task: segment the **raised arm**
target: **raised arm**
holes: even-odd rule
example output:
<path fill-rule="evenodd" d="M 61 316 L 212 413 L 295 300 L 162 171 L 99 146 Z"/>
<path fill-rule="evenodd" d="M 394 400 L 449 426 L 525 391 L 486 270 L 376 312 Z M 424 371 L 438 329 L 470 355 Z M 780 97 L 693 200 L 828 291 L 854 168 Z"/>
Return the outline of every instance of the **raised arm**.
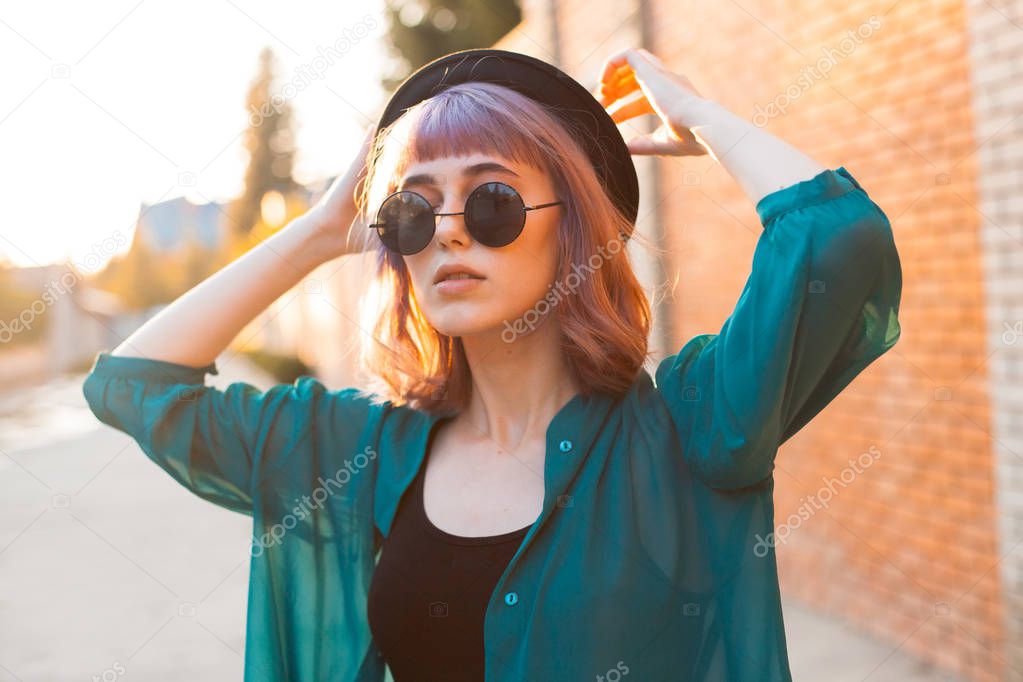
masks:
<path fill-rule="evenodd" d="M 901 269 L 889 221 L 843 166 L 767 195 L 756 207 L 764 228 L 754 252 L 752 270 L 732 312 L 717 334 L 698 334 L 658 365 L 655 378 L 680 435 L 684 456 L 711 486 L 735 489 L 755 484 L 772 474 L 777 448 L 806 424 L 873 361 L 894 345 L 900 336 L 898 315 L 901 293 Z"/>
<path fill-rule="evenodd" d="M 346 176 L 339 177 L 315 207 L 166 307 L 111 352 L 100 352 L 82 387 L 88 405 L 99 420 L 130 435 L 153 461 L 193 493 L 223 507 L 250 514 L 254 488 L 309 445 L 311 426 L 318 414 L 346 429 L 356 429 L 366 418 L 369 401 L 354 388 L 329 393 L 317 379 L 304 376 L 291 385 L 277 385 L 264 392 L 245 382 L 234 382 L 223 390 L 205 385 L 205 374 L 218 372 L 214 360 L 247 323 L 319 264 L 352 251 L 343 228 L 356 225 L 353 191 L 370 138 L 368 134 L 361 152 Z"/>
<path fill-rule="evenodd" d="M 658 114 L 664 125 L 652 134 L 635 137 L 627 143 L 634 154 L 711 155 L 729 172 L 754 204 L 763 228 L 754 252 L 750 275 L 733 311 L 717 334 L 698 334 L 656 368 L 656 383 L 679 433 L 683 453 L 698 474 L 713 487 L 740 488 L 759 483 L 772 474 L 776 449 L 818 413 L 869 364 L 894 345 L 900 336 L 901 267 L 888 218 L 844 167 L 832 171 L 786 142 L 699 94 L 687 77 L 670 71 L 659 59 L 645 50 L 629 48 L 610 56 L 605 63 L 598 94 L 606 107 L 637 91 L 641 96 L 616 107 L 611 117 L 620 123 L 643 114 Z"/>
<path fill-rule="evenodd" d="M 317 438 L 312 429 L 317 425 L 335 428 L 331 446 L 348 455 L 370 412 L 372 397 L 353 387 L 331 392 L 317 379 L 305 375 L 292 384 L 280 384 L 263 391 L 245 382 L 233 382 L 223 390 L 203 384 L 206 373 L 218 373 L 214 363 L 201 368 L 139 357 L 117 356 L 100 352 L 82 388 L 91 411 L 102 422 L 131 436 L 146 455 L 179 483 L 198 496 L 220 506 L 251 515 L 254 491 L 260 484 L 273 479 L 276 487 L 287 483 L 286 478 L 300 477 L 319 465 L 307 456 Z M 274 479 L 279 473 L 286 479 Z"/>

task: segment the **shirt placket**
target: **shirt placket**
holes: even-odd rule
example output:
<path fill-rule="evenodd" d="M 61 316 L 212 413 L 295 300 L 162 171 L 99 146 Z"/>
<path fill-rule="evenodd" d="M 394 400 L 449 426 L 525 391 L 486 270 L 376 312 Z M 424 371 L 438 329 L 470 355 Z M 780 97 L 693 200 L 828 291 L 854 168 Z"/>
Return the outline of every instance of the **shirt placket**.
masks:
<path fill-rule="evenodd" d="M 518 569 L 523 556 L 528 553 L 537 535 L 559 507 L 564 506 L 564 498 L 581 468 L 610 409 L 611 399 L 605 396 L 578 396 L 563 407 L 550 423 L 547 431 L 544 476 L 545 495 L 540 515 L 525 537 L 492 591 L 486 610 L 484 632 L 485 639 L 486 679 L 491 682 L 501 679 L 520 679 L 524 671 L 516 669 L 514 647 L 529 645 L 520 641 L 518 634 L 525 631 L 526 620 L 531 612 L 533 595 L 540 593 L 537 577 Z"/>

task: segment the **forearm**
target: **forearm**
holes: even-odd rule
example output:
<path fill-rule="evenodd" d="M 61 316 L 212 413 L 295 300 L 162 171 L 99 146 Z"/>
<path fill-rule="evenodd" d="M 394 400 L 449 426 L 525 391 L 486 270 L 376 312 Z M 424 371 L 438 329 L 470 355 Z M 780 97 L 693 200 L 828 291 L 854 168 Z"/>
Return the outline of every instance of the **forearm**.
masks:
<path fill-rule="evenodd" d="M 137 356 L 195 366 L 203 366 L 213 361 L 249 322 L 325 260 L 334 245 L 322 242 L 328 239 L 318 227 L 312 214 L 308 213 L 299 217 L 246 253 L 185 293 L 149 320 L 112 351 L 112 355 Z"/>
<path fill-rule="evenodd" d="M 793 146 L 732 112 L 713 100 L 694 98 L 691 104 L 685 107 L 679 115 L 681 125 L 690 128 L 697 138 L 736 181 L 755 205 L 766 195 L 815 176 L 827 168 Z"/>

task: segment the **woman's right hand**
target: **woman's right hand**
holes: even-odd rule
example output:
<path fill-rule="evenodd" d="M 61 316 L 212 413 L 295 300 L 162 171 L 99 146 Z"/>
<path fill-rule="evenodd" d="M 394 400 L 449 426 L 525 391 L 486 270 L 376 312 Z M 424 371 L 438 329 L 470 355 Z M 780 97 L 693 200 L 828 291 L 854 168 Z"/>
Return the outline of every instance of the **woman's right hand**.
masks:
<path fill-rule="evenodd" d="M 368 228 L 360 218 L 356 200 L 356 192 L 366 176 L 366 163 L 376 130 L 376 124 L 372 123 L 368 128 L 359 151 L 344 175 L 337 176 L 321 197 L 306 213 L 306 217 L 312 220 L 317 227 L 318 237 L 317 242 L 325 245 L 327 260 L 343 255 L 364 251 L 370 242 L 368 232 Z"/>

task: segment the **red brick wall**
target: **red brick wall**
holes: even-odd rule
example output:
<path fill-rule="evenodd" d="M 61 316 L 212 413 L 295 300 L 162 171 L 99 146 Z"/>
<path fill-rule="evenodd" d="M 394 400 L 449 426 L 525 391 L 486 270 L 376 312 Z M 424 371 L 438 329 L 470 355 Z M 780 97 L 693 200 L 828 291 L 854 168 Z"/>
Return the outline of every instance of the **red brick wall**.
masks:
<path fill-rule="evenodd" d="M 990 428 L 983 274 L 979 238 L 976 149 L 980 143 L 973 134 L 966 9 L 961 2 L 905 0 L 898 2 L 685 3 L 656 0 L 647 5 L 653 42 L 645 46 L 688 77 L 703 94 L 750 118 L 793 85 L 786 113 L 770 118 L 766 128 L 834 168 L 844 164 L 891 219 L 903 266 L 902 337 L 897 346 L 870 367 L 818 417 L 780 450 L 776 473 L 776 522 L 780 525 L 831 477 L 839 478 L 862 453 L 877 455 L 821 509 L 791 525 L 791 534 L 777 547 L 783 592 L 884 639 L 890 645 L 976 680 L 1003 680 L 1005 649 Z M 692 335 L 719 330 L 742 289 L 761 228 L 754 209 L 735 182 L 713 158 L 659 159 L 663 193 L 644 200 L 646 207 L 660 201 L 673 290 L 674 351 Z M 640 2 L 557 2 L 563 68 L 589 87 L 605 55 L 625 45 L 642 45 Z M 497 46 L 552 58 L 546 9 L 534 1 L 521 28 Z M 798 86 L 802 68 L 816 65 L 825 48 L 832 50 L 827 78 L 811 77 L 809 87 Z"/>

